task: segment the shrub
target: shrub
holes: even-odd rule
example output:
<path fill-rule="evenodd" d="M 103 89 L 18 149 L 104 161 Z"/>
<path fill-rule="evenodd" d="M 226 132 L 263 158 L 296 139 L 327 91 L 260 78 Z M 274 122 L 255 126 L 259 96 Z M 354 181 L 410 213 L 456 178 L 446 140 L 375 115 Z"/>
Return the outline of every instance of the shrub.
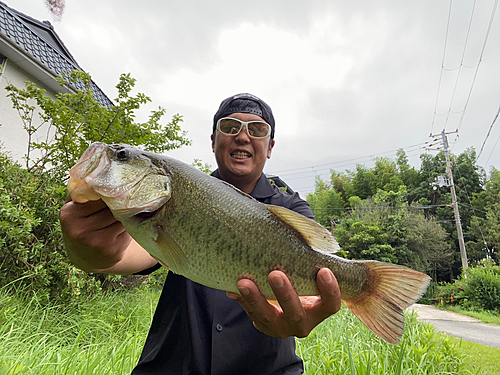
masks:
<path fill-rule="evenodd" d="M 0 287 L 9 283 L 16 283 L 27 286 L 43 300 L 56 296 L 78 295 L 84 290 L 95 289 L 100 283 L 72 266 L 67 258 L 63 246 L 58 218 L 58 212 L 65 200 L 66 188 L 62 181 L 56 180 L 47 173 L 30 172 L 13 161 L 5 154 L 0 152 Z"/>
<path fill-rule="evenodd" d="M 467 302 L 467 298 L 463 295 L 463 288 L 461 285 L 461 280 L 454 283 L 440 283 L 438 289 L 438 294 L 436 298 L 436 302 L 442 305 L 448 306 L 452 306 L 460 304 Z"/>
<path fill-rule="evenodd" d="M 500 314 L 500 266 L 480 266 L 469 269 L 464 289 L 464 295 L 468 298 L 468 302 L 473 309 L 494 311 Z"/>
<path fill-rule="evenodd" d="M 459 305 L 469 309 L 478 311 L 485 310 L 500 313 L 500 266 L 495 266 L 489 262 L 484 262 L 477 266 L 468 268 L 467 273 L 467 278 L 462 278 L 452 283 L 446 283 L 440 284 L 438 293 L 437 302 L 443 305 Z"/>
<path fill-rule="evenodd" d="M 433 281 L 432 280 L 429 286 L 424 294 L 417 303 L 430 304 L 434 304 L 439 300 L 440 296 L 440 286 L 437 282 Z"/>

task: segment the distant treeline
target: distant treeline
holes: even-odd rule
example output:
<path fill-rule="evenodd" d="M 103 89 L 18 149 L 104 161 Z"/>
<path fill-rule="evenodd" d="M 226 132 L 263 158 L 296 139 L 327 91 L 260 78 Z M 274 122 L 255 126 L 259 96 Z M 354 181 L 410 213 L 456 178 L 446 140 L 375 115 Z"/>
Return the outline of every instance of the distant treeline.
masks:
<path fill-rule="evenodd" d="M 405 152 L 400 148 L 395 160 L 388 158 L 378 158 L 373 169 L 358 164 L 356 169 L 343 172 L 332 171 L 329 182 L 317 178 L 315 192 L 308 195 L 307 199 L 318 221 L 327 228 L 331 228 L 333 220 L 335 235 L 348 258 L 365 259 L 375 259 L 407 265 L 431 275 L 438 281 L 455 279 L 461 272 L 461 261 L 451 195 L 447 180 L 445 155 L 442 151 L 435 156 L 422 154 L 420 169 L 410 166 Z M 498 250 L 500 243 L 500 173 L 495 167 L 488 173 L 476 163 L 476 151 L 471 148 L 456 156 L 451 154 L 453 174 L 468 260 L 472 264 L 489 257 L 498 262 Z M 438 183 L 440 175 L 444 185 Z"/>

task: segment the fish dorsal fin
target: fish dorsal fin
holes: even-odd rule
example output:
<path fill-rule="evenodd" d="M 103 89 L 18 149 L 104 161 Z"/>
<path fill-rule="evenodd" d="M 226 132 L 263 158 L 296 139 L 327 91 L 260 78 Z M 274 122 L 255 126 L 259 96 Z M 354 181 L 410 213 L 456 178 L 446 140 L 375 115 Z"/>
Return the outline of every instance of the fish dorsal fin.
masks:
<path fill-rule="evenodd" d="M 334 237 L 330 233 L 330 232 L 321 225 L 315 221 L 302 215 L 283 207 L 271 205 L 266 205 L 266 208 L 286 223 L 298 231 L 309 246 L 319 251 L 329 253 L 334 253 L 340 250 L 340 246 Z"/>
<path fill-rule="evenodd" d="M 184 252 L 175 241 L 162 227 L 157 225 L 155 227 L 157 231 L 157 235 L 156 243 L 158 247 L 161 251 L 162 255 L 161 259 L 159 259 L 161 264 L 165 266 L 174 272 L 178 274 L 185 274 L 189 267 L 189 260 Z"/>

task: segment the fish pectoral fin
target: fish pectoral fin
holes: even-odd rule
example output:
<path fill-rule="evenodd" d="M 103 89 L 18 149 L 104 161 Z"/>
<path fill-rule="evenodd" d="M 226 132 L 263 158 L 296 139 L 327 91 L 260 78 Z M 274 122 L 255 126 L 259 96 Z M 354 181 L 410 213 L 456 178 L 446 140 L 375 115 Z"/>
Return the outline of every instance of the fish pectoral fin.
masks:
<path fill-rule="evenodd" d="M 156 241 L 155 241 L 158 247 L 161 251 L 164 259 L 156 259 L 163 265 L 174 272 L 180 274 L 184 274 L 189 266 L 189 260 L 184 252 L 170 235 L 160 226 L 155 226 L 158 235 Z"/>
<path fill-rule="evenodd" d="M 329 253 L 334 253 L 341 249 L 338 243 L 331 233 L 320 224 L 313 220 L 286 208 L 272 205 L 266 205 L 266 208 L 276 216 L 299 232 L 308 245 L 318 251 Z"/>
<path fill-rule="evenodd" d="M 419 299 L 425 292 L 431 280 L 429 276 L 404 266 L 374 261 L 359 261 L 367 270 L 369 289 L 351 300 L 343 300 L 347 307 L 373 332 L 390 344 L 399 344 L 404 330 L 404 315 L 403 310 Z"/>

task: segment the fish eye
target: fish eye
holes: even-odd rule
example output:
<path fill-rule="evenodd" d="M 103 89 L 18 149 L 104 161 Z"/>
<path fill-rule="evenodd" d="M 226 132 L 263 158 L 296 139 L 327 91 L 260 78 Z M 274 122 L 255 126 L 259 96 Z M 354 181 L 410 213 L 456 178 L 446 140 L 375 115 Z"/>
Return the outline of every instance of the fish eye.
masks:
<path fill-rule="evenodd" d="M 127 160 L 129 157 L 129 151 L 125 149 L 117 152 L 116 155 L 119 160 Z"/>

